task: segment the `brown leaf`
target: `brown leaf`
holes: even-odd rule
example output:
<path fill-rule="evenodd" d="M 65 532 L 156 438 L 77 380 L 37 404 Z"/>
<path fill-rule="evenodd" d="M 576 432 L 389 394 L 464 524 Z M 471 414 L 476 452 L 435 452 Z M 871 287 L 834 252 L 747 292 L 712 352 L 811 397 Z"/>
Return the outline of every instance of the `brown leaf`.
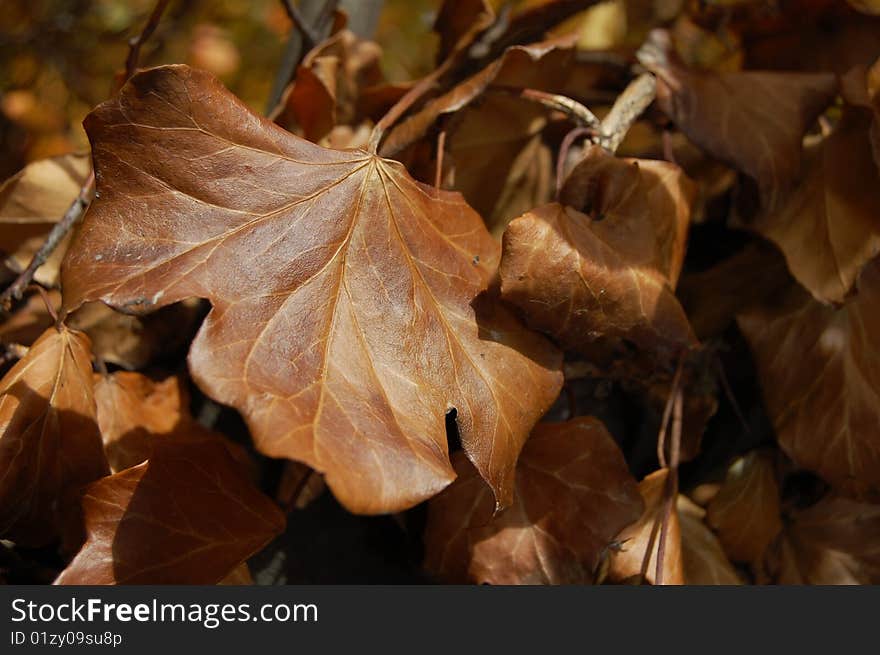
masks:
<path fill-rule="evenodd" d="M 95 404 L 92 387 L 92 373 L 88 337 L 62 326 L 49 328 L 0 382 L 0 534 L 23 545 L 43 545 L 58 535 L 65 510 L 65 497 L 78 491 L 80 487 L 107 474 L 108 470 L 95 417 Z"/>
<path fill-rule="evenodd" d="M 189 413 L 189 396 L 184 382 L 177 375 L 158 380 L 153 380 L 139 373 L 119 371 L 113 374 L 95 374 L 95 394 L 98 421 L 105 451 L 113 473 L 118 472 L 141 463 L 150 457 L 157 439 L 214 439 L 224 443 L 232 456 L 250 476 L 254 473 L 253 461 L 245 448 L 197 422 Z"/>
<path fill-rule="evenodd" d="M 778 542 L 775 561 L 770 564 L 775 570 L 775 583 L 780 584 L 805 584 L 828 585 L 855 584 L 880 584 L 880 506 L 864 504 L 840 497 L 829 497 L 806 509 L 794 512 Z"/>
<path fill-rule="evenodd" d="M 82 500 L 87 538 L 86 543 L 54 583 L 59 584 L 216 584 L 284 529 L 285 518 L 278 508 L 256 489 L 231 456 L 222 441 L 212 436 L 187 439 L 158 439 L 149 461 L 97 481 L 88 487 Z"/>
<path fill-rule="evenodd" d="M 35 292 L 28 296 L 24 304 L 16 308 L 13 314 L 4 322 L 0 326 L 0 340 L 4 343 L 14 343 L 29 346 L 35 342 L 55 321 L 50 314 L 42 294 Z M 57 311 L 61 305 L 61 294 L 55 290 L 49 290 L 47 295 L 53 308 Z"/>
<path fill-rule="evenodd" d="M 141 463 L 149 458 L 156 437 L 171 434 L 182 420 L 189 417 L 185 412 L 188 396 L 179 378 L 173 376 L 157 382 L 137 373 L 123 371 L 108 375 L 95 375 L 95 396 L 97 407 L 97 417 L 108 461 L 113 472 L 118 472 Z"/>
<path fill-rule="evenodd" d="M 804 178 L 794 190 L 782 200 L 777 211 L 772 211 L 760 216 L 751 226 L 779 246 L 794 277 L 820 301 L 840 303 L 850 293 L 862 267 L 880 251 L 880 179 L 869 139 L 871 112 L 855 107 L 847 107 L 842 118 L 830 136 L 805 147 Z"/>
<path fill-rule="evenodd" d="M 254 581 L 246 562 L 244 562 L 236 568 L 230 573 L 217 584 L 223 585 L 238 586 L 253 585 Z"/>
<path fill-rule="evenodd" d="M 299 126 L 307 139 L 317 142 L 329 134 L 334 126 L 358 123 L 362 118 L 357 106 L 362 89 L 382 83 L 384 77 L 380 69 L 381 49 L 376 43 L 358 37 L 348 30 L 341 30 L 308 53 L 298 69 L 296 79 L 286 99 L 284 112 L 275 120 L 284 127 Z"/>
<path fill-rule="evenodd" d="M 661 469 L 646 477 L 638 487 L 643 500 L 645 509 L 638 521 L 617 534 L 616 541 L 620 543 L 620 547 L 612 551 L 608 577 L 613 582 L 627 581 L 640 576 L 641 570 L 656 523 L 662 523 L 666 507 L 664 499 L 664 490 L 667 484 L 668 469 Z M 663 585 L 684 585 L 684 578 L 682 552 L 682 538 L 678 512 L 673 506 L 669 513 L 666 543 L 662 565 L 663 573 Z M 650 554 L 650 559 L 646 574 L 647 581 L 654 585 L 660 540 L 658 528 Z"/>
<path fill-rule="evenodd" d="M 754 179 L 760 188 L 764 207 L 775 208 L 799 176 L 801 167 L 801 141 L 806 131 L 838 93 L 834 75 L 763 72 L 712 73 L 686 69 L 673 56 L 668 33 L 656 29 L 640 55 L 640 61 L 658 77 L 657 98 L 659 106 L 689 138 L 712 155 L 734 166 Z"/>
<path fill-rule="evenodd" d="M 93 353 L 104 361 L 129 369 L 142 369 L 159 357 L 171 354 L 185 346 L 193 336 L 204 313 L 198 300 L 191 299 L 162 309 L 147 316 L 134 316 L 116 311 L 99 302 L 87 303 L 67 317 L 66 322 L 69 326 L 86 333 L 91 340 Z"/>
<path fill-rule="evenodd" d="M 462 50 L 471 44 L 482 31 L 491 26 L 495 19 L 495 15 L 491 5 L 487 0 L 444 0 L 439 9 L 432 30 L 439 35 L 440 41 L 437 57 L 438 64 L 443 62 L 454 52 Z"/>
<path fill-rule="evenodd" d="M 692 190 L 691 182 L 672 164 L 642 160 L 630 162 L 613 158 L 597 146 L 590 150 L 564 187 L 560 197 L 572 207 L 555 203 L 538 208 L 511 222 L 504 235 L 500 273 L 503 298 L 518 307 L 530 325 L 550 333 L 566 348 L 608 361 L 632 344 L 649 359 L 649 368 L 673 367 L 681 350 L 695 343 L 691 329 L 670 285 L 677 277 L 681 265 Z"/>
<path fill-rule="evenodd" d="M 639 517 L 642 507 L 636 484 L 629 472 L 619 448 L 600 421 L 591 417 L 581 417 L 565 423 L 538 425 L 524 447 L 517 470 L 513 505 L 498 517 L 491 519 L 494 504 L 490 491 L 463 456 L 455 459 L 460 478 L 430 503 L 426 542 L 426 568 L 433 574 L 450 581 L 502 584 L 591 584 L 601 554 L 620 530 Z"/>
<path fill-rule="evenodd" d="M 857 10 L 867 14 L 880 15 L 880 1 L 876 0 L 847 0 L 848 4 Z"/>
<path fill-rule="evenodd" d="M 880 497 L 880 364 L 880 260 L 875 259 L 863 269 L 858 285 L 858 293 L 839 309 L 823 305 L 795 286 L 766 306 L 756 308 L 738 317 L 740 327 L 750 344 L 757 364 L 764 399 L 781 447 L 800 466 L 814 471 L 841 490 L 851 494 Z"/>
<path fill-rule="evenodd" d="M 681 534 L 682 554 L 682 561 L 685 583 L 689 585 L 739 585 L 743 582 L 730 562 L 717 538 L 704 522 L 705 511 L 684 496 L 680 494 L 676 502 Z"/>
<path fill-rule="evenodd" d="M 441 116 L 461 111 L 492 87 L 530 88 L 577 98 L 588 90 L 607 82 L 610 78 L 607 68 L 593 62 L 579 60 L 574 38 L 567 37 L 550 40 L 525 46 L 514 46 L 506 50 L 500 58 L 439 96 L 426 103 L 420 110 L 413 113 L 394 127 L 384 139 L 380 152 L 386 156 L 392 156 L 421 138 Z"/>
<path fill-rule="evenodd" d="M 295 458 L 326 474 L 327 483 L 347 509 L 365 513 L 398 511 L 435 494 L 455 477 L 447 455 L 445 414 L 455 407 L 462 444 L 503 505 L 510 504 L 515 460 L 533 424 L 555 399 L 561 384 L 559 355 L 543 339 L 526 331 L 484 297 L 499 253 L 478 215 L 455 194 L 436 192 L 413 181 L 399 164 L 359 150 L 335 151 L 310 144 L 257 117 L 209 75 L 181 66 L 155 68 L 135 76 L 117 99 L 100 106 L 85 120 L 96 162 L 99 193 L 63 266 L 66 309 L 99 299 L 113 306 L 142 313 L 191 296 L 208 298 L 214 306 L 189 352 L 193 380 L 214 399 L 238 408 L 245 415 L 259 449 L 269 456 Z"/>
<path fill-rule="evenodd" d="M 447 141 L 454 179 L 450 186 L 461 193 L 465 198 L 483 217 L 493 235 L 499 239 L 508 221 L 540 204 L 549 203 L 553 180 L 549 180 L 553 168 L 552 157 L 548 154 L 537 177 L 545 177 L 543 193 L 539 190 L 534 202 L 528 204 L 515 213 L 508 213 L 502 195 L 523 188 L 523 168 L 535 162 L 537 153 L 542 146 L 540 133 L 547 125 L 546 112 L 534 103 L 501 94 L 489 94 L 478 104 L 456 115 L 455 126 L 451 127 Z"/>
<path fill-rule="evenodd" d="M 781 519 L 780 492 L 776 479 L 772 460 L 762 451 L 753 451 L 734 462 L 728 470 L 724 484 L 708 506 L 707 513 L 708 522 L 717 532 L 726 553 L 734 560 L 750 563 L 761 560 L 771 542 L 776 538 L 782 527 Z"/>
<path fill-rule="evenodd" d="M 17 273 L 25 269 L 55 223 L 59 221 L 78 195 L 90 171 L 89 156 L 71 154 L 33 162 L 0 186 L 0 250 L 8 255 L 7 262 Z M 66 239 L 37 271 L 34 279 L 44 285 L 51 286 L 57 283 L 60 264 L 68 243 Z"/>

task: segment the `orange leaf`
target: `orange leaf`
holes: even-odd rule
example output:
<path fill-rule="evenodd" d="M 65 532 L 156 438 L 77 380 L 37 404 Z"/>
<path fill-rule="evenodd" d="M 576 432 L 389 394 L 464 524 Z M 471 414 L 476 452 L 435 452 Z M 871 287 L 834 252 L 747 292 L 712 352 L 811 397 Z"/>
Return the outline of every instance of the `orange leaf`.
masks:
<path fill-rule="evenodd" d="M 686 317 L 671 288 L 680 270 L 693 186 L 678 168 L 665 162 L 629 161 L 613 158 L 597 146 L 590 150 L 563 188 L 562 199 L 572 206 L 555 203 L 534 209 L 510 223 L 503 237 L 503 255 L 500 271 L 503 297 L 521 311 L 529 324 L 554 336 L 564 347 L 604 361 L 626 351 L 628 343 L 633 344 L 648 358 L 647 368 L 673 367 L 681 350 L 697 343 Z"/>
<path fill-rule="evenodd" d="M 258 448 L 267 455 L 301 460 L 325 475 L 328 485 L 348 509 L 363 513 L 398 512 L 435 494 L 454 478 L 446 444 L 445 413 L 455 407 L 462 444 L 503 505 L 510 504 L 515 460 L 531 428 L 556 397 L 561 385 L 560 355 L 541 338 L 525 330 L 486 295 L 498 249 L 477 215 L 455 194 L 434 191 L 412 180 L 401 165 L 361 150 L 334 151 L 305 142 L 252 113 L 209 75 L 181 66 L 155 68 L 135 76 L 116 99 L 100 106 L 85 120 L 96 162 L 98 194 L 66 259 L 63 272 L 65 306 L 69 311 L 87 300 L 101 300 L 115 307 L 143 313 L 191 296 L 207 297 L 214 305 L 190 351 L 189 362 L 194 381 L 217 401 L 237 407 L 247 419 Z"/>
<path fill-rule="evenodd" d="M 771 305 L 754 309 L 738 317 L 740 327 L 751 345 L 759 372 L 764 399 L 781 447 L 797 464 L 815 472 L 840 489 L 851 494 L 880 497 L 880 348 L 880 260 L 876 259 L 863 269 L 855 296 L 838 310 L 822 304 L 794 285 Z"/>
<path fill-rule="evenodd" d="M 615 442 L 600 421 L 590 417 L 557 424 L 539 424 L 523 450 L 517 472 L 513 506 L 492 520 L 493 503 L 489 490 L 462 456 L 455 460 L 460 478 L 429 504 L 429 520 L 426 535 L 426 566 L 433 574 L 451 581 L 502 584 L 571 584 L 592 582 L 600 556 L 620 529 L 637 519 L 641 511 L 641 503 L 635 483 Z"/>
<path fill-rule="evenodd" d="M 107 474 L 108 470 L 95 417 L 89 340 L 84 334 L 61 326 L 48 328 L 27 353 L 0 381 L 0 534 L 23 545 L 43 545 L 59 534 L 69 495 L 78 492 L 80 487 Z"/>
<path fill-rule="evenodd" d="M 733 559 L 749 563 L 759 561 L 782 528 L 781 518 L 780 493 L 773 468 L 773 462 L 762 452 L 754 451 L 736 460 L 729 468 L 724 484 L 708 506 L 708 521 L 717 531 L 725 551 Z"/>
<path fill-rule="evenodd" d="M 641 62 L 658 76 L 657 96 L 658 104 L 686 135 L 707 152 L 734 166 L 754 179 L 758 184 L 766 207 L 775 208 L 799 176 L 801 164 L 801 142 L 805 133 L 837 94 L 837 84 L 834 75 L 822 73 L 813 74 L 758 72 L 713 73 L 686 69 L 675 57 L 668 32 L 655 29 L 640 54 Z"/>
<path fill-rule="evenodd" d="M 284 529 L 285 518 L 278 508 L 255 487 L 232 458 L 222 440 L 210 436 L 190 439 L 157 439 L 150 460 L 98 481 L 88 487 L 82 500 L 87 540 L 80 551 L 56 580 L 55 584 L 214 584 L 221 581 Z"/>

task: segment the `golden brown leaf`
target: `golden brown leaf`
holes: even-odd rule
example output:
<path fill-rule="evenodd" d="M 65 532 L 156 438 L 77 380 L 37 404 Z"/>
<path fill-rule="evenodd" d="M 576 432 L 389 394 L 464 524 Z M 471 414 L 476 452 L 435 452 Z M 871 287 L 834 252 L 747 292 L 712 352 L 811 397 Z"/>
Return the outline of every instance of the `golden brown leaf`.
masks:
<path fill-rule="evenodd" d="M 511 87 L 536 89 L 551 93 L 567 95 L 576 98 L 589 90 L 607 81 L 609 76 L 606 68 L 593 62 L 579 60 L 574 38 L 561 38 L 524 46 L 514 46 L 506 50 L 500 58 L 439 96 L 431 100 L 392 129 L 382 143 L 381 154 L 391 156 L 420 139 L 433 124 L 443 115 L 461 111 L 492 87 L 506 88 Z M 526 136 L 515 132 L 510 138 Z M 461 120 L 463 124 L 468 120 L 465 115 Z M 505 129 L 503 125 L 492 129 Z M 478 120 L 483 113 L 477 113 Z"/>
<path fill-rule="evenodd" d="M 162 355 L 167 355 L 183 348 L 193 336 L 203 315 L 198 299 L 190 299 L 162 309 L 147 316 L 135 316 L 115 311 L 101 302 L 86 303 L 66 318 L 66 324 L 87 334 L 91 340 L 93 353 L 104 361 L 129 369 L 141 369 Z"/>
<path fill-rule="evenodd" d="M 673 366 L 680 352 L 695 343 L 689 324 L 671 289 L 680 270 L 693 186 L 674 164 L 642 160 L 631 162 L 613 158 L 596 145 L 577 167 L 563 189 L 560 198 L 570 206 L 554 203 L 540 207 L 511 222 L 504 235 L 500 273 L 503 297 L 521 311 L 529 324 L 554 336 L 566 348 L 605 360 L 626 349 L 625 344 L 634 344 L 650 363 L 649 368 Z"/>
<path fill-rule="evenodd" d="M 501 584 L 560 584 L 591 583 L 600 556 L 618 531 L 638 518 L 642 508 L 637 487 L 616 444 L 601 422 L 594 418 L 581 417 L 565 423 L 538 425 L 523 450 L 517 469 L 513 506 L 492 520 L 493 502 L 491 492 L 463 456 L 455 459 L 460 478 L 429 504 L 429 520 L 426 535 L 426 568 L 435 575 L 449 581 Z"/>
<path fill-rule="evenodd" d="M 682 554 L 682 561 L 685 583 L 689 585 L 741 585 L 742 581 L 725 554 L 719 541 L 704 521 L 705 511 L 683 495 L 679 495 L 676 504 L 681 534 Z"/>
<path fill-rule="evenodd" d="M 495 16 L 491 3 L 486 0 L 444 0 L 439 8 L 433 29 L 440 37 L 440 42 L 437 54 L 437 63 L 441 63 L 454 52 L 461 50 L 470 45 L 479 34 L 493 23 Z"/>
<path fill-rule="evenodd" d="M 672 54 L 668 33 L 656 29 L 640 56 L 642 63 L 658 76 L 657 100 L 663 110 L 689 138 L 712 155 L 734 166 L 754 179 L 760 188 L 765 208 L 775 208 L 799 176 L 801 167 L 801 142 L 804 134 L 837 94 L 837 84 L 834 75 L 821 73 L 813 74 L 758 72 L 713 73 L 685 69 Z"/>
<path fill-rule="evenodd" d="M 306 139 L 317 142 L 329 134 L 336 125 L 354 125 L 363 118 L 357 108 L 362 89 L 382 82 L 384 78 L 380 68 L 381 48 L 374 42 L 359 38 L 348 30 L 341 30 L 309 52 L 298 69 L 296 79 L 286 99 L 284 113 L 276 119 L 282 126 L 289 127 L 295 125 L 301 128 Z"/>
<path fill-rule="evenodd" d="M 95 417 L 89 342 L 85 335 L 62 326 L 49 328 L 0 382 L 0 534 L 24 545 L 43 545 L 59 533 L 67 494 L 77 493 L 80 487 L 107 474 L 108 470 Z"/>
<path fill-rule="evenodd" d="M 805 584 L 828 585 L 857 584 L 880 584 L 880 506 L 861 503 L 842 497 L 829 497 L 808 508 L 793 513 L 783 534 L 778 541 L 775 557 L 769 560 L 776 584 Z"/>
<path fill-rule="evenodd" d="M 155 437 L 171 434 L 184 417 L 190 418 L 184 413 L 188 398 L 179 378 L 173 376 L 157 382 L 137 373 L 123 371 L 108 375 L 95 375 L 95 396 L 97 407 L 97 417 L 108 461 L 114 473 L 139 464 L 149 458 Z"/>
<path fill-rule="evenodd" d="M 56 584 L 216 584 L 283 530 L 286 519 L 278 508 L 256 488 L 232 458 L 222 440 L 207 436 L 193 439 L 157 439 L 150 460 L 98 481 L 88 487 L 82 500 L 87 540 L 80 551 L 56 580 Z"/>
<path fill-rule="evenodd" d="M 804 161 L 804 178 L 793 191 L 782 200 L 778 210 L 761 215 L 752 226 L 779 246 L 794 277 L 820 301 L 840 303 L 850 293 L 862 267 L 880 251 L 880 179 L 869 139 L 871 112 L 855 107 L 847 107 L 843 117 L 831 135 L 806 147 Z"/>
<path fill-rule="evenodd" d="M 510 504 L 515 460 L 532 426 L 555 398 L 561 385 L 559 354 L 541 338 L 527 331 L 484 293 L 494 272 L 498 249 L 477 215 L 455 194 L 434 191 L 413 181 L 399 164 L 360 150 L 336 151 L 314 146 L 255 115 L 211 77 L 181 65 L 152 69 L 135 76 L 116 99 L 100 106 L 85 120 L 95 158 L 100 196 L 89 211 L 63 267 L 65 307 L 70 310 L 91 299 L 142 313 L 193 296 L 208 298 L 214 307 L 190 349 L 189 362 L 195 382 L 217 401 L 237 407 L 245 416 L 259 449 L 267 455 L 301 460 L 326 475 L 327 484 L 349 510 L 367 513 L 397 511 L 434 495 L 455 477 L 447 455 L 445 414 L 455 407 L 462 444 L 503 505 Z"/>
<path fill-rule="evenodd" d="M 640 576 L 644 559 L 647 553 L 652 533 L 656 530 L 647 570 L 645 576 L 647 581 L 654 584 L 659 551 L 660 531 L 654 524 L 661 524 L 666 511 L 665 492 L 668 476 L 668 469 L 661 469 L 646 477 L 638 487 L 643 500 L 645 509 L 638 521 L 626 528 L 617 535 L 616 540 L 621 545 L 612 551 L 608 577 L 613 582 L 627 581 Z M 682 552 L 682 536 L 678 512 L 674 505 L 669 512 L 665 550 L 662 565 L 664 585 L 680 585 L 685 583 Z"/>
<path fill-rule="evenodd" d="M 16 272 L 25 269 L 55 223 L 59 221 L 79 194 L 82 186 L 90 171 L 90 163 L 88 155 L 65 155 L 33 162 L 0 186 L 0 250 L 8 256 L 7 262 Z M 42 284 L 51 286 L 57 283 L 60 264 L 69 240 L 65 240 L 36 272 L 35 279 Z"/>
<path fill-rule="evenodd" d="M 758 368 L 764 400 L 782 449 L 799 465 L 815 472 L 840 489 L 853 494 L 880 498 L 880 356 L 880 261 L 876 259 L 863 269 L 855 296 L 839 309 L 826 306 L 813 299 L 804 290 L 794 286 L 766 306 L 756 308 L 738 317 L 740 327 L 751 345 Z"/>
<path fill-rule="evenodd" d="M 753 451 L 743 457 L 739 458 L 729 467 L 724 484 L 708 506 L 707 513 L 708 522 L 717 532 L 726 553 L 734 560 L 750 563 L 761 560 L 770 544 L 782 529 L 781 517 L 780 492 L 776 479 L 772 460 L 762 451 Z"/>

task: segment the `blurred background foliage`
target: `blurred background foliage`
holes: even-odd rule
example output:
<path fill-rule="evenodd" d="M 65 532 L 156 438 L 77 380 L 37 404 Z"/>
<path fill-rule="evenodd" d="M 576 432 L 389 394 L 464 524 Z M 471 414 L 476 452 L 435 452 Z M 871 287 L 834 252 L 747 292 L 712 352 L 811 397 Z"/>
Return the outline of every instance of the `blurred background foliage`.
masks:
<path fill-rule="evenodd" d="M 90 109 L 108 97 L 115 74 L 123 68 L 129 39 L 140 32 L 156 0 L 3 0 L 0 24 L 0 179 L 5 179 L 30 161 L 73 151 L 83 151 L 89 146 L 80 123 Z M 212 71 L 241 98 L 259 112 L 263 110 L 292 24 L 279 0 L 172 0 L 157 30 L 141 52 L 141 67 L 168 63 L 185 63 Z M 384 49 L 383 66 L 389 81 L 402 81 L 422 76 L 433 67 L 437 41 L 430 29 L 440 0 L 386 0 L 374 37 Z M 590 21 L 579 16 L 585 46 L 607 47 L 628 33 L 621 0 L 604 4 L 590 12 Z M 535 0 L 524 0 L 507 5 L 535 4 Z"/>

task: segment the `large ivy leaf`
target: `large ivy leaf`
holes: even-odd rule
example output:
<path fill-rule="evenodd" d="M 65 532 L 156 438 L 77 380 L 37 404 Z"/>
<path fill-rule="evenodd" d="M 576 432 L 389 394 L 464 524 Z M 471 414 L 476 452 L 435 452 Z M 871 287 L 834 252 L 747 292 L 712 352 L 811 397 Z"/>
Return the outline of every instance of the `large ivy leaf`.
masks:
<path fill-rule="evenodd" d="M 618 446 L 599 420 L 591 417 L 581 417 L 564 423 L 539 425 L 526 445 L 518 467 L 514 505 L 493 520 L 491 492 L 463 458 L 458 460 L 461 477 L 442 494 L 430 502 L 426 540 L 426 567 L 435 575 L 449 581 L 503 584 L 590 584 L 602 554 L 619 531 L 640 517 L 642 504 L 636 483 L 629 472 Z"/>
<path fill-rule="evenodd" d="M 267 455 L 300 460 L 326 474 L 327 482 L 344 505 L 356 512 L 388 512 L 406 508 L 438 492 L 455 477 L 447 453 L 445 416 L 455 408 L 462 445 L 503 506 L 511 502 L 514 462 L 531 428 L 555 398 L 561 385 L 559 353 L 496 306 L 486 292 L 499 254 L 479 216 L 456 194 L 434 191 L 413 181 L 401 165 L 361 150 L 334 151 L 311 144 L 256 116 L 209 75 L 180 65 L 149 70 L 134 77 L 117 98 L 98 107 L 85 122 L 95 158 L 98 195 L 63 265 L 65 309 L 98 299 L 115 307 L 141 313 L 193 296 L 208 298 L 214 307 L 190 349 L 189 362 L 194 379 L 212 398 L 240 409 L 248 422 L 258 447 Z"/>
<path fill-rule="evenodd" d="M 0 534 L 24 545 L 43 545 L 59 533 L 67 505 L 67 496 L 78 492 L 80 487 L 107 474 L 108 470 L 95 417 L 91 362 L 88 336 L 62 326 L 49 328 L 31 347 L 28 353 L 0 380 Z"/>

